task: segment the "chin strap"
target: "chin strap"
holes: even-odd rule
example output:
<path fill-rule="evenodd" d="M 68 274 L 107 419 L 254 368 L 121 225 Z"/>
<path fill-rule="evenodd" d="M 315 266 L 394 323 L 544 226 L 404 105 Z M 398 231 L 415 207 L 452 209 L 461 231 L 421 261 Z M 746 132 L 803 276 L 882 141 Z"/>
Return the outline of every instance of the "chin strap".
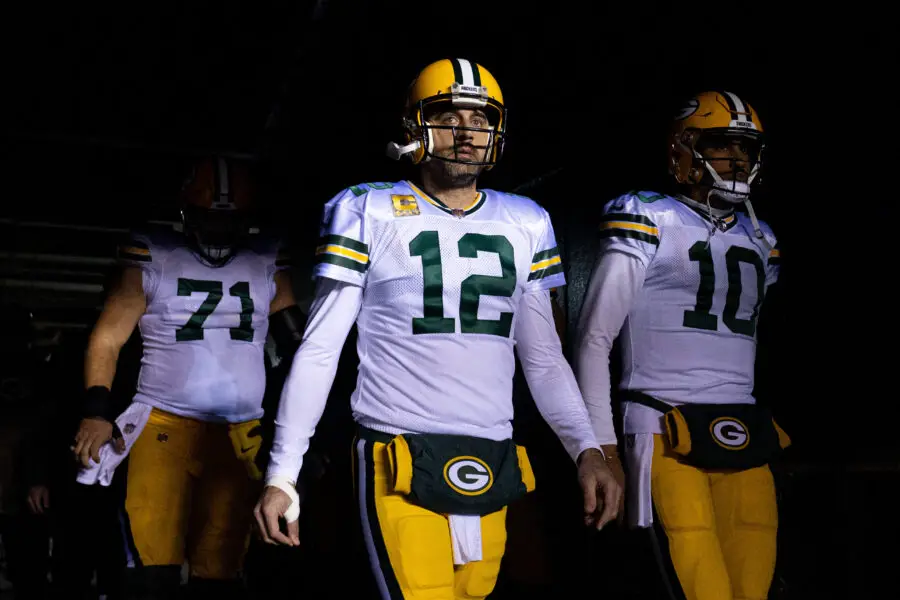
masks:
<path fill-rule="evenodd" d="M 765 247 L 767 251 L 771 251 L 772 247 L 762 232 L 760 226 L 749 198 L 749 196 L 744 202 L 745 207 L 746 207 L 753 226 L 755 235 Z"/>
<path fill-rule="evenodd" d="M 746 182 L 726 182 L 700 153 L 694 148 L 693 153 L 696 158 L 702 161 L 707 171 L 713 178 L 714 184 L 707 195 L 707 206 L 712 216 L 709 198 L 714 195 L 729 203 L 736 204 L 743 203 L 747 210 L 754 230 L 755 237 L 760 240 L 767 249 L 771 251 L 771 247 L 762 232 L 750 200 L 750 186 L 758 174 L 760 164 L 756 162 Z"/>
<path fill-rule="evenodd" d="M 714 195 L 720 197 L 715 187 L 706 194 L 705 203 L 698 202 L 682 194 L 675 195 L 681 202 L 707 214 L 711 221 L 719 221 L 734 213 L 734 209 L 730 208 L 726 209 L 718 209 L 711 206 L 710 200 Z M 773 248 L 762 231 L 749 198 L 748 196 L 743 202 L 746 208 L 754 230 L 754 235 L 769 252 Z M 707 239 L 707 246 L 711 238 L 716 232 L 718 228 L 714 224 L 710 224 L 707 228 L 709 235 Z"/>

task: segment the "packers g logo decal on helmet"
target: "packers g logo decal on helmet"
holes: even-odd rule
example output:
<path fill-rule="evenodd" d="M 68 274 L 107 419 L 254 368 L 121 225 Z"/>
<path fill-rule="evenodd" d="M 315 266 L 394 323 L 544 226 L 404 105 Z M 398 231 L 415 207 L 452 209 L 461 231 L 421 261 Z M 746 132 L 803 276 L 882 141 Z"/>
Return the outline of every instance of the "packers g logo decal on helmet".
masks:
<path fill-rule="evenodd" d="M 710 431 L 715 442 L 724 448 L 730 450 L 740 450 L 746 447 L 749 442 L 749 433 L 746 426 L 738 419 L 731 417 L 721 417 L 714 420 L 710 425 Z"/>
<path fill-rule="evenodd" d="M 475 496 L 483 494 L 493 486 L 493 475 L 489 466 L 479 458 L 472 456 L 460 456 L 452 459 L 447 462 L 443 470 L 444 479 L 453 490 L 463 495 L 470 496 Z"/>
<path fill-rule="evenodd" d="M 699 101 L 695 98 L 691 98 L 676 112 L 675 119 L 680 120 L 686 119 L 695 113 L 699 107 Z"/>

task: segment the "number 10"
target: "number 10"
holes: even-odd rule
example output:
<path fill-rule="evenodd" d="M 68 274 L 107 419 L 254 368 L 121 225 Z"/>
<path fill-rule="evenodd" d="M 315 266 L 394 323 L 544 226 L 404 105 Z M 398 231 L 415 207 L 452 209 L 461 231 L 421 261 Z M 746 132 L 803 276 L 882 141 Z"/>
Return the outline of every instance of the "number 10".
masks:
<path fill-rule="evenodd" d="M 755 335 L 759 308 L 765 294 L 765 270 L 762 260 L 758 254 L 752 250 L 741 246 L 731 246 L 725 254 L 728 285 L 722 320 L 731 332 L 751 336 Z M 695 309 L 684 311 L 683 325 L 690 328 L 717 331 L 717 316 L 710 313 L 715 289 L 715 275 L 711 248 L 703 241 L 698 241 L 689 250 L 689 260 L 698 262 L 701 279 L 697 294 Z M 740 303 L 742 291 L 741 263 L 751 264 L 755 268 L 757 283 L 757 299 L 749 319 L 740 319 L 736 316 Z"/>

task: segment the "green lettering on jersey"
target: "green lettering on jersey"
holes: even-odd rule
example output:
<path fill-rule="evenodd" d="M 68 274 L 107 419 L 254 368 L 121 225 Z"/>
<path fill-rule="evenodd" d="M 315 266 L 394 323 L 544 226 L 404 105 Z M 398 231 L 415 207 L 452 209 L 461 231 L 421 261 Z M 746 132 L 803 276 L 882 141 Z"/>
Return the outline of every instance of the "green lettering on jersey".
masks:
<path fill-rule="evenodd" d="M 726 270 L 728 282 L 722 320 L 731 332 L 749 336 L 755 335 L 759 309 L 764 297 L 765 289 L 765 268 L 759 255 L 751 249 L 739 246 L 731 246 L 725 254 Z M 701 280 L 698 289 L 695 309 L 684 311 L 683 325 L 690 328 L 717 331 L 718 319 L 711 311 L 715 289 L 715 276 L 713 258 L 711 250 L 705 241 L 698 241 L 689 250 L 689 260 L 698 262 Z M 757 287 L 757 297 L 749 319 L 740 319 L 736 316 L 739 308 L 743 289 L 741 267 L 741 263 L 752 264 L 755 270 Z"/>
<path fill-rule="evenodd" d="M 460 258 L 477 258 L 479 252 L 492 252 L 498 255 L 502 272 L 501 276 L 470 275 L 461 283 L 459 312 L 461 333 L 476 333 L 510 337 L 513 312 L 502 312 L 498 320 L 478 319 L 478 309 L 481 295 L 510 297 L 515 293 L 516 279 L 514 248 L 504 236 L 469 233 L 462 236 L 458 242 L 458 250 Z M 442 261 L 437 231 L 422 231 L 409 243 L 410 255 L 422 257 L 423 275 L 423 318 L 413 318 L 413 334 L 455 333 L 455 319 L 444 317 Z"/>
<path fill-rule="evenodd" d="M 366 183 L 352 186 L 348 189 L 357 197 L 366 193 L 368 188 L 375 190 L 393 189 L 393 183 L 385 182 L 375 182 L 373 183 Z"/>
<path fill-rule="evenodd" d="M 252 317 L 254 310 L 254 304 L 250 294 L 249 282 L 236 282 L 229 290 L 230 295 L 236 297 L 240 298 L 242 309 L 240 316 L 240 323 L 239 327 L 230 329 L 230 337 L 234 340 L 252 342 L 253 338 Z"/>
<path fill-rule="evenodd" d="M 664 198 L 665 197 L 663 194 L 653 193 L 649 193 L 636 192 L 635 194 L 642 203 L 652 203 Z"/>
<path fill-rule="evenodd" d="M 710 314 L 715 288 L 715 276 L 711 248 L 703 241 L 698 241 L 688 250 L 689 260 L 693 262 L 699 262 L 700 282 L 697 293 L 695 310 L 684 310 L 683 326 L 690 328 L 717 331 L 717 316 Z"/>
<path fill-rule="evenodd" d="M 459 240 L 458 245 L 460 258 L 477 258 L 479 251 L 496 253 L 500 261 L 502 276 L 471 275 L 464 280 L 461 285 L 460 316 L 461 332 L 487 334 L 509 337 L 512 323 L 513 312 L 501 312 L 499 320 L 478 319 L 478 309 L 481 296 L 511 297 L 515 290 L 516 280 L 514 248 L 504 236 L 467 233 Z"/>
<path fill-rule="evenodd" d="M 759 308 L 763 299 L 765 291 L 765 269 L 760 256 L 751 249 L 739 246 L 732 246 L 726 253 L 726 264 L 729 282 L 725 306 L 722 317 L 723 321 L 732 332 L 751 336 L 755 334 Z M 756 274 L 757 292 L 757 300 L 754 305 L 749 319 L 738 319 L 736 316 L 742 293 L 741 263 L 753 265 Z"/>
<path fill-rule="evenodd" d="M 189 279 L 187 278 L 178 278 L 177 296 L 190 296 L 194 293 L 206 293 L 207 297 L 197 310 L 182 327 L 176 329 L 176 341 L 195 341 L 204 339 L 203 325 L 208 317 L 215 309 L 223 297 L 222 291 L 223 285 L 221 281 Z M 239 327 L 230 328 L 231 339 L 241 341 L 253 341 L 252 317 L 254 305 L 250 295 L 249 282 L 238 282 L 229 289 L 230 296 L 241 298 L 242 308 Z"/>
<path fill-rule="evenodd" d="M 423 295 L 424 309 L 422 318 L 413 318 L 413 334 L 451 333 L 455 331 L 455 319 L 444 317 L 442 267 L 439 240 L 437 231 L 422 231 L 409 244 L 410 256 L 421 256 L 424 278 Z"/>

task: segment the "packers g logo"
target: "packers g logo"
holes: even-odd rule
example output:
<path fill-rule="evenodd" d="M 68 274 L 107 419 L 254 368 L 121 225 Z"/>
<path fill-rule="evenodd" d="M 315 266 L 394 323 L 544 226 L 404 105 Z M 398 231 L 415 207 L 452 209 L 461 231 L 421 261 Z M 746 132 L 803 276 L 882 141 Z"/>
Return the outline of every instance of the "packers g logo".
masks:
<path fill-rule="evenodd" d="M 699 107 L 699 103 L 697 99 L 691 98 L 682 106 L 676 111 L 675 118 L 677 120 L 682 120 L 686 119 L 692 115 L 697 111 Z"/>
<path fill-rule="evenodd" d="M 488 465 L 479 458 L 471 456 L 461 456 L 450 459 L 445 465 L 443 471 L 444 479 L 453 490 L 463 495 L 470 496 L 476 496 L 486 493 L 491 487 L 493 483 L 493 475 Z"/>
<path fill-rule="evenodd" d="M 715 442 L 724 448 L 730 450 L 740 450 L 746 447 L 749 441 L 749 433 L 746 426 L 738 419 L 731 417 L 721 417 L 714 420 L 710 426 L 710 431 Z"/>

